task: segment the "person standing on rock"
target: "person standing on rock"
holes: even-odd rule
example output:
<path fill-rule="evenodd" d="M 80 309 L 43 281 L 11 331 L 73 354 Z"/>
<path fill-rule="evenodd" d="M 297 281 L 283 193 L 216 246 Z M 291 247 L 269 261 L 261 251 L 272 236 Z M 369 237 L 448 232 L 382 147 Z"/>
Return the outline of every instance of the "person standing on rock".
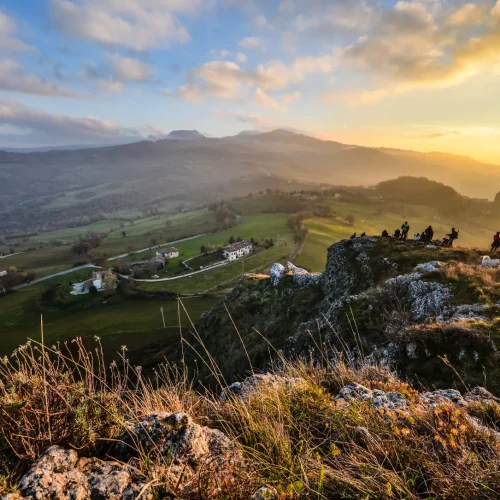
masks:
<path fill-rule="evenodd" d="M 401 233 L 400 229 L 396 229 L 395 233 L 394 234 L 394 238 L 396 239 L 400 239 L 401 237 Z"/>
<path fill-rule="evenodd" d="M 454 240 L 458 239 L 459 235 L 459 231 L 456 230 L 454 226 L 451 231 L 451 233 L 447 234 L 448 238 L 445 244 L 449 247 L 452 247 L 453 245 Z"/>
<path fill-rule="evenodd" d="M 500 232 L 498 232 L 494 235 L 493 239 L 493 243 L 491 245 L 491 250 L 493 253 L 497 251 L 500 246 Z"/>
<path fill-rule="evenodd" d="M 402 232 L 401 237 L 402 240 L 405 241 L 407 240 L 408 235 L 410 228 L 410 227 L 407 221 L 405 221 L 403 225 L 401 227 Z"/>
<path fill-rule="evenodd" d="M 433 239 L 434 235 L 434 231 L 431 225 L 425 231 L 426 238 L 426 242 L 429 243 L 431 243 Z"/>

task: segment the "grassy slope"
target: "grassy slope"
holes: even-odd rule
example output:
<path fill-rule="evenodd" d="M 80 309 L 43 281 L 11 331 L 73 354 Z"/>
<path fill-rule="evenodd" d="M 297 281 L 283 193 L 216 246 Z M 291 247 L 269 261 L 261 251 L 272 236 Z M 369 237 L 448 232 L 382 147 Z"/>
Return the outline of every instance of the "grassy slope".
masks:
<path fill-rule="evenodd" d="M 40 315 L 43 311 L 46 343 L 50 344 L 79 336 L 90 337 L 97 335 L 101 337 L 105 350 L 113 353 L 124 344 L 134 349 L 171 334 L 172 330 L 164 332 L 159 308 L 164 307 L 165 320 L 167 329 L 178 326 L 177 302 L 158 299 L 149 300 L 126 299 L 118 295 L 102 303 L 90 305 L 88 297 L 79 298 L 79 307 L 68 310 L 55 307 L 47 307 L 40 309 L 37 305 L 40 296 L 47 284 L 32 286 L 2 298 L 1 304 L 2 312 L 0 319 L 0 348 L 1 354 L 9 353 L 29 338 L 40 339 Z M 219 300 L 211 298 L 184 299 L 184 303 L 192 320 L 196 322 L 201 314 L 211 308 Z M 71 277 L 83 279 L 89 274 L 82 271 Z M 182 321 L 183 325 L 189 325 L 188 319 L 184 317 Z M 50 281 L 56 283 L 56 279 Z"/>
<path fill-rule="evenodd" d="M 467 247 L 476 246 L 487 248 L 490 242 L 494 226 L 492 221 L 479 221 L 475 219 L 471 219 L 463 223 L 442 219 L 438 221 L 434 219 L 434 210 L 427 207 L 412 205 L 406 205 L 404 208 L 415 215 L 403 215 L 385 210 L 390 207 L 389 203 L 356 204 L 348 202 L 328 201 L 338 216 L 330 218 L 314 218 L 306 221 L 309 232 L 303 252 L 298 260 L 298 264 L 314 271 L 323 271 L 326 261 L 326 251 L 333 242 L 350 237 L 355 231 L 358 235 L 364 232 L 370 235 L 380 234 L 385 228 L 391 233 L 407 219 L 411 227 L 410 234 L 423 231 L 430 224 L 434 227 L 436 237 L 441 237 L 448 233 L 453 225 L 460 229 L 460 237 L 458 241 L 458 245 Z M 345 217 L 350 214 L 357 219 L 352 227 L 345 221 Z M 384 210 L 383 214 L 378 214 L 377 209 L 380 205 Z"/>

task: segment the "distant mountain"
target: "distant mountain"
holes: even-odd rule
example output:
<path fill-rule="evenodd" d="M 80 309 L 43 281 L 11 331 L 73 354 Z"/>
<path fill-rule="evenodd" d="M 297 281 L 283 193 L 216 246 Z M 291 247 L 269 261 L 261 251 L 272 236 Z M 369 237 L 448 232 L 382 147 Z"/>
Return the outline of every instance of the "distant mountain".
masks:
<path fill-rule="evenodd" d="M 446 154 L 363 147 L 322 140 L 288 130 L 280 129 L 256 134 L 245 133 L 230 137 L 208 138 L 196 131 L 173 131 L 168 136 L 121 145 L 105 147 L 16 153 L 0 150 L 0 219 L 4 225 L 21 228 L 33 223 L 33 213 L 42 213 L 45 221 L 59 216 L 66 218 L 94 212 L 108 214 L 168 198 L 183 201 L 209 202 L 214 199 L 241 195 L 268 187 L 272 178 L 287 182 L 370 186 L 402 176 L 419 176 L 443 183 L 470 197 L 493 199 L 500 189 L 500 167 L 481 163 L 470 158 Z M 57 198 L 73 192 L 73 212 L 63 205 L 65 214 L 51 215 L 58 208 Z"/>
<path fill-rule="evenodd" d="M 206 137 L 200 133 L 196 130 L 176 130 L 169 133 L 166 137 L 167 139 L 180 140 L 190 141 L 194 140 L 203 139 Z"/>

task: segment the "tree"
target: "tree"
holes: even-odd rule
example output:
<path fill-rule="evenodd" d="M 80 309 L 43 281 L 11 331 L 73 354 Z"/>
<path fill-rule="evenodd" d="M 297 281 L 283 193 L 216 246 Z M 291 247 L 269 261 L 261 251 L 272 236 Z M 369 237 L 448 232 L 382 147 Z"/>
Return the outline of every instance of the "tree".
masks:
<path fill-rule="evenodd" d="M 235 242 L 235 238 L 232 236 L 231 236 L 228 241 L 229 241 L 229 244 L 234 244 Z"/>
<path fill-rule="evenodd" d="M 126 236 L 126 232 L 124 231 L 122 231 L 122 237 L 125 238 Z"/>
<path fill-rule="evenodd" d="M 89 290 L 89 294 L 93 295 L 97 295 L 98 293 L 98 292 L 97 288 L 93 285 L 91 286 L 90 286 Z"/>

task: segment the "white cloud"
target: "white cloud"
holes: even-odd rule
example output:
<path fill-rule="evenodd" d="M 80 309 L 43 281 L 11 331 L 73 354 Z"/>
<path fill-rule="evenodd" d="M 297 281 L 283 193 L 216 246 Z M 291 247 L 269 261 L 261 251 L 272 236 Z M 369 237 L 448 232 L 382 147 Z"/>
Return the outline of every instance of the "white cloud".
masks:
<path fill-rule="evenodd" d="M 264 51 L 265 49 L 265 45 L 263 40 L 259 38 L 255 37 L 247 37 L 242 39 L 239 43 L 240 46 L 247 49 L 259 50 Z"/>
<path fill-rule="evenodd" d="M 216 117 L 229 118 L 234 119 L 241 123 L 248 124 L 258 128 L 270 127 L 273 123 L 271 119 L 267 117 L 255 113 L 251 113 L 227 112 L 220 112 L 216 113 Z"/>
<path fill-rule="evenodd" d="M 105 45 L 126 47 L 138 50 L 145 50 L 168 46 L 173 43 L 184 43 L 190 40 L 190 36 L 186 28 L 179 19 L 179 15 L 199 13 L 211 1 L 194 0 L 83 0 L 79 3 L 68 0 L 51 0 L 52 15 L 58 28 L 68 36 L 79 38 Z"/>
<path fill-rule="evenodd" d="M 108 93 L 120 93 L 123 89 L 123 83 L 119 81 L 113 80 L 101 79 L 97 81 L 97 87 L 101 92 Z"/>
<path fill-rule="evenodd" d="M 111 121 L 90 117 L 79 117 L 56 114 L 39 111 L 14 101 L 0 101 L 0 124 L 15 128 L 26 136 L 26 141 L 53 144 L 73 143 L 77 141 L 81 143 L 103 143 L 122 138 L 140 138 L 148 135 L 152 129 L 148 126 L 143 129 L 122 127 Z"/>
<path fill-rule="evenodd" d="M 277 100 L 265 92 L 261 88 L 257 88 L 255 92 L 255 97 L 259 105 L 263 107 L 274 109 L 281 109 L 281 104 Z"/>
<path fill-rule="evenodd" d="M 243 64 L 247 62 L 248 58 L 247 57 L 244 53 L 240 52 L 238 52 L 236 56 L 236 62 Z"/>
<path fill-rule="evenodd" d="M 211 57 L 215 59 L 224 59 L 228 58 L 231 54 L 232 53 L 228 50 L 223 50 L 211 49 L 210 54 Z"/>
<path fill-rule="evenodd" d="M 17 27 L 15 21 L 4 13 L 0 11 L 0 52 L 6 53 L 10 52 L 14 52 L 32 50 L 32 47 L 28 45 L 16 38 Z"/>
<path fill-rule="evenodd" d="M 9 58 L 4 58 L 0 60 L 0 90 L 44 96 L 71 97 L 84 97 L 81 95 L 73 92 L 65 88 L 43 79 L 33 74 L 25 72 L 21 64 Z"/>
<path fill-rule="evenodd" d="M 487 11 L 487 5 L 479 3 L 475 4 L 473 3 L 469 3 L 464 5 L 452 14 L 450 16 L 447 20 L 447 24 L 451 26 L 468 26 L 480 24 L 482 22 Z"/>
<path fill-rule="evenodd" d="M 114 54 L 109 56 L 110 63 L 111 63 L 114 75 L 114 79 L 120 82 L 142 82 L 150 80 L 153 74 L 152 68 L 147 64 L 137 59 L 129 57 L 124 57 Z"/>

